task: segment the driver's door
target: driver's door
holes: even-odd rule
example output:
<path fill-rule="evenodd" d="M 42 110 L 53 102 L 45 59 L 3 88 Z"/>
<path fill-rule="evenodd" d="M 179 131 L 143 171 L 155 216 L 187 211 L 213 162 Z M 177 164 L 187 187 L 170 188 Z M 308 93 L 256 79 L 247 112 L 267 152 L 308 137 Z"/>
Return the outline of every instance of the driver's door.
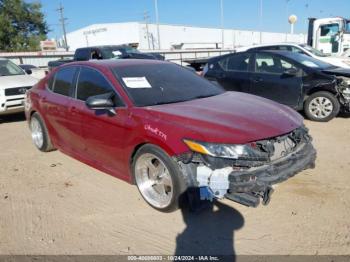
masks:
<path fill-rule="evenodd" d="M 300 97 L 301 99 L 302 87 L 302 69 L 288 61 L 273 53 L 261 53 L 257 52 L 254 57 L 255 61 L 255 66 L 253 74 L 251 76 L 251 80 L 250 93 L 270 99 L 289 106 L 293 108 L 297 108 Z M 294 75 L 289 75 L 284 72 L 289 69 L 294 68 L 297 73 Z"/>
<path fill-rule="evenodd" d="M 125 138 L 127 131 L 125 124 L 128 118 L 128 112 L 121 99 L 105 76 L 101 72 L 89 67 L 82 67 L 77 81 L 76 92 L 76 99 L 83 105 L 78 108 L 81 117 L 81 126 L 84 143 L 84 157 L 93 162 L 103 169 L 113 174 L 118 173 L 123 170 L 124 164 L 123 157 L 125 153 L 124 144 Z M 109 93 L 114 93 L 113 103 L 114 102 L 116 114 L 111 114 L 106 110 L 91 110 L 84 104 L 88 97 Z"/>

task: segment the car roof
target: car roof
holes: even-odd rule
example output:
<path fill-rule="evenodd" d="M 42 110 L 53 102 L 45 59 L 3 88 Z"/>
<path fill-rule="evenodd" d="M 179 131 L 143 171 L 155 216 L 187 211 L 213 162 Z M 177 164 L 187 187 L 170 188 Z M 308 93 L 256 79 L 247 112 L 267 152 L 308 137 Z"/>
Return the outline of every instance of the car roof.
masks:
<path fill-rule="evenodd" d="M 246 46 L 239 47 L 236 49 L 235 49 L 237 52 L 242 51 L 246 51 L 250 49 L 258 48 L 262 47 L 279 46 L 283 46 L 281 45 L 288 46 L 300 46 L 304 45 L 302 43 L 288 42 L 283 42 L 279 43 L 275 43 L 265 44 L 261 44 Z"/>
<path fill-rule="evenodd" d="M 98 60 L 82 61 L 65 64 L 61 66 L 63 67 L 71 65 L 87 65 L 98 67 L 105 67 L 111 68 L 127 66 L 133 66 L 151 64 L 173 64 L 173 63 L 165 61 L 160 60 L 148 59 L 107 59 L 105 60 Z"/>

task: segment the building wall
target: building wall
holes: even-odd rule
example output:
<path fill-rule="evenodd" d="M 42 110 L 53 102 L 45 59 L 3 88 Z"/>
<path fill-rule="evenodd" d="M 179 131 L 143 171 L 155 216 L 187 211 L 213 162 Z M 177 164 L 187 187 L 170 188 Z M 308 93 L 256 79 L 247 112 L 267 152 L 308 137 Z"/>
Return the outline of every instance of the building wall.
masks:
<path fill-rule="evenodd" d="M 67 34 L 67 40 L 70 51 L 74 51 L 76 49 L 80 47 L 84 47 L 98 45 L 118 44 L 129 43 L 139 43 L 139 34 L 138 23 L 130 22 L 132 23 L 122 23 L 100 24 L 95 24 L 72 32 Z"/>
<path fill-rule="evenodd" d="M 156 24 L 149 24 L 134 22 L 125 23 L 99 24 L 89 26 L 67 34 L 67 41 L 71 51 L 79 47 L 98 45 L 120 44 L 129 43 L 138 43 L 141 50 L 153 49 L 157 50 L 159 46 Z M 177 48 L 185 49 L 198 48 L 222 48 L 222 33 L 221 29 L 215 28 L 210 28 L 175 25 L 167 25 L 163 24 L 158 26 L 160 29 L 161 49 L 166 50 Z M 233 48 L 239 46 L 259 44 L 261 39 L 262 43 L 284 42 L 284 41 L 304 43 L 306 40 L 306 36 L 302 34 L 290 34 L 266 32 L 249 31 L 229 29 L 224 29 L 224 48 Z"/>

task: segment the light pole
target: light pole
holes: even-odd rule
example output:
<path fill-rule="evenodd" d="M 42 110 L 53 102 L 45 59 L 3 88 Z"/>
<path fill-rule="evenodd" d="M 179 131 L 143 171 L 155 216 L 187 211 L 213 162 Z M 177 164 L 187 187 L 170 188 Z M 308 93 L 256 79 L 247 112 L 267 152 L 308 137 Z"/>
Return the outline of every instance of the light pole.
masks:
<path fill-rule="evenodd" d="M 220 0 L 220 5 L 221 21 L 221 29 L 222 37 L 221 41 L 222 39 L 222 44 L 221 49 L 224 49 L 224 13 L 223 0 Z"/>
<path fill-rule="evenodd" d="M 158 0 L 155 0 L 155 10 L 156 18 L 157 30 L 158 46 L 159 51 L 161 48 L 160 34 L 159 25 L 159 20 L 158 5 Z"/>
<path fill-rule="evenodd" d="M 260 38 L 260 44 L 262 44 L 262 27 L 263 11 L 263 0 L 260 0 L 259 16 L 259 22 Z"/>

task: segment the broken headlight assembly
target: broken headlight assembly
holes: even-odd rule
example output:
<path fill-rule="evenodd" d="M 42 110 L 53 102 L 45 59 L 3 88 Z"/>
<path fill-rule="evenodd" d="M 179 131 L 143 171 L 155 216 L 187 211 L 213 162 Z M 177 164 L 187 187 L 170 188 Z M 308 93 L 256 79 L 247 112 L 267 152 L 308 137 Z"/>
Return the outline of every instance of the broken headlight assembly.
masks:
<path fill-rule="evenodd" d="M 201 142 L 196 141 L 192 140 L 184 139 L 184 143 L 194 152 L 201 154 L 219 158 L 222 158 L 238 160 L 266 161 L 270 160 L 269 159 L 269 153 L 260 151 L 256 146 L 256 143 L 247 144 L 243 145 L 237 144 L 238 145 L 232 144 L 220 144 Z"/>

